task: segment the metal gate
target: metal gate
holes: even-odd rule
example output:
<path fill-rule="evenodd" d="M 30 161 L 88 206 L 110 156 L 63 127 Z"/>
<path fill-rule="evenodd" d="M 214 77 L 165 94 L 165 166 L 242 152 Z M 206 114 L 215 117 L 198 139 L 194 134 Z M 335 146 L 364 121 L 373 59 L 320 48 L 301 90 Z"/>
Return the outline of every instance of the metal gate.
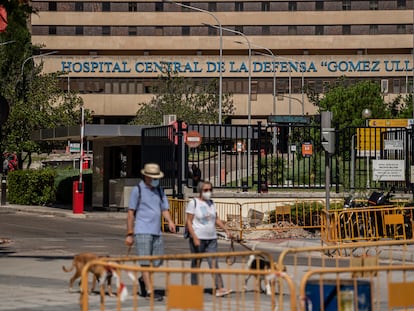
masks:
<path fill-rule="evenodd" d="M 325 152 L 322 146 L 320 125 L 316 122 L 312 124 L 286 123 L 274 123 L 270 125 L 262 125 L 260 121 L 255 125 L 228 125 L 202 124 L 186 125 L 179 121 L 172 125 L 142 129 L 142 162 L 158 162 L 166 175 L 161 184 L 166 188 L 173 189 L 173 194 L 179 198 L 183 198 L 183 186 L 192 187 L 190 171 L 193 164 L 201 170 L 201 180 L 210 180 L 215 188 L 239 189 L 241 191 L 253 190 L 259 192 L 265 192 L 271 189 L 323 189 L 325 185 Z M 330 183 L 336 192 L 345 191 L 375 189 L 388 189 L 393 186 L 398 190 L 408 191 L 411 187 L 410 178 L 411 157 L 413 145 L 411 141 L 411 130 L 406 128 L 374 127 L 349 127 L 336 131 L 336 144 L 335 153 L 331 158 Z M 400 160 L 398 165 L 404 165 L 404 179 L 396 181 L 384 181 L 372 167 L 379 164 L 378 160 Z M 196 131 L 201 138 L 201 143 L 196 148 L 190 148 L 186 143 L 186 136 L 188 131 Z"/>
<path fill-rule="evenodd" d="M 410 172 L 412 143 L 411 140 L 411 130 L 401 127 L 348 127 L 338 131 L 337 140 L 337 149 L 336 156 L 339 174 L 338 186 L 342 186 L 342 191 L 364 190 L 371 189 L 389 189 L 393 187 L 397 190 L 401 190 L 405 191 L 410 188 Z M 400 176 L 389 176 L 385 179 L 378 168 L 379 160 L 396 160 L 392 165 L 398 165 L 397 169 L 403 172 L 403 178 Z M 383 169 L 383 174 L 388 174 L 393 172 L 391 167 L 387 172 Z"/>

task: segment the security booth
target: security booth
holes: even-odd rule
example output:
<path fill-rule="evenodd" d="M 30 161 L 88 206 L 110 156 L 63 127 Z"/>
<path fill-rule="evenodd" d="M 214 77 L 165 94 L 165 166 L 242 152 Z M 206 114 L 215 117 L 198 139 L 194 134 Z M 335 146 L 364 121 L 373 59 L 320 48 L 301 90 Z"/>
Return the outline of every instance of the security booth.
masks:
<path fill-rule="evenodd" d="M 92 151 L 93 155 L 90 168 L 92 169 L 92 194 L 91 205 L 94 207 L 117 208 L 123 208 L 128 204 L 128 200 L 130 189 L 139 181 L 141 164 L 141 133 L 143 128 L 149 126 L 125 125 L 116 125 L 86 124 L 84 128 L 84 139 L 89 142 L 89 147 Z M 45 129 L 37 131 L 32 135 L 33 140 L 41 140 L 50 141 L 55 140 L 76 142 L 80 142 L 80 126 L 65 127 L 52 129 Z"/>

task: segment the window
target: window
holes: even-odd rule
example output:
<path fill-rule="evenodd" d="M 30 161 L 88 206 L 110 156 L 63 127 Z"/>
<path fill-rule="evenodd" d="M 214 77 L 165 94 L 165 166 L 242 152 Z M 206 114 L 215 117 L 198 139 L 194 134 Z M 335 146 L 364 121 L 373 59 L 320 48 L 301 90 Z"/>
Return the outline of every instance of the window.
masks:
<path fill-rule="evenodd" d="M 351 1 L 349 0 L 343 0 L 342 3 L 342 9 L 345 10 L 351 10 Z"/>
<path fill-rule="evenodd" d="M 342 28 L 342 35 L 350 35 L 351 33 L 351 26 L 349 25 L 343 25 Z"/>
<path fill-rule="evenodd" d="M 57 31 L 56 26 L 49 26 L 49 30 L 48 31 L 49 35 L 56 35 L 57 33 Z"/>
<path fill-rule="evenodd" d="M 131 36 L 136 36 L 137 34 L 137 27 L 135 26 L 129 26 L 128 29 L 128 35 Z"/>
<path fill-rule="evenodd" d="M 235 26 L 235 31 L 237 31 L 243 33 L 243 26 L 239 25 L 237 26 Z"/>
<path fill-rule="evenodd" d="M 316 25 L 318 26 L 315 26 L 315 35 L 324 35 L 324 26 L 320 25 Z"/>
<path fill-rule="evenodd" d="M 262 11 L 270 11 L 270 2 L 262 2 L 261 7 L 262 7 Z"/>
<path fill-rule="evenodd" d="M 75 11 L 81 11 L 85 10 L 83 8 L 83 2 L 75 2 Z"/>
<path fill-rule="evenodd" d="M 291 35 L 297 35 L 297 26 L 293 25 L 289 26 L 288 27 L 288 34 Z"/>
<path fill-rule="evenodd" d="M 405 9 L 406 7 L 406 0 L 397 0 L 397 8 L 401 9 Z"/>
<path fill-rule="evenodd" d="M 406 32 L 406 25 L 397 25 L 397 33 L 400 34 L 405 34 Z"/>
<path fill-rule="evenodd" d="M 297 2 L 295 1 L 289 1 L 289 3 L 288 7 L 289 11 L 296 11 L 297 9 Z"/>
<path fill-rule="evenodd" d="M 236 2 L 235 3 L 235 11 L 243 11 L 243 2 L 238 1 Z"/>
<path fill-rule="evenodd" d="M 84 30 L 83 26 L 76 26 L 75 29 L 75 34 L 78 35 L 82 35 L 84 34 Z"/>
<path fill-rule="evenodd" d="M 217 3 L 215 2 L 209 2 L 208 5 L 208 10 L 211 12 L 216 12 L 217 10 Z"/>
<path fill-rule="evenodd" d="M 258 81 L 254 80 L 255 81 L 251 81 L 251 95 L 250 93 L 251 97 L 251 101 L 257 101 L 258 85 Z"/>
<path fill-rule="evenodd" d="M 270 35 L 270 26 L 262 26 L 262 35 Z"/>
<path fill-rule="evenodd" d="M 192 11 L 190 8 L 186 7 L 181 7 L 181 11 L 185 12 L 189 12 Z M 191 6 L 190 2 L 182 2 L 183 5 L 187 6 Z"/>
<path fill-rule="evenodd" d="M 128 8 L 129 12 L 136 12 L 137 10 L 137 3 L 135 2 L 129 2 L 128 4 Z"/>
<path fill-rule="evenodd" d="M 55 2 L 49 2 L 48 6 L 48 10 L 51 11 L 57 11 L 57 3 Z"/>
<path fill-rule="evenodd" d="M 401 92 L 400 85 L 400 80 L 398 79 L 393 79 L 393 93 L 398 94 Z"/>
<path fill-rule="evenodd" d="M 324 9 L 324 2 L 322 1 L 316 1 L 315 6 L 315 10 L 319 11 L 323 11 Z"/>
<path fill-rule="evenodd" d="M 105 12 L 110 12 L 111 8 L 111 3 L 109 2 L 102 2 L 102 11 Z"/>
<path fill-rule="evenodd" d="M 189 36 L 190 34 L 190 27 L 188 26 L 182 26 L 182 36 Z"/>
<path fill-rule="evenodd" d="M 110 26 L 102 26 L 102 35 L 107 36 L 111 35 L 110 34 Z"/>
<path fill-rule="evenodd" d="M 208 35 L 211 36 L 216 36 L 218 32 L 218 29 L 217 29 L 213 27 L 208 27 Z"/>
<path fill-rule="evenodd" d="M 378 10 L 378 0 L 370 0 L 369 6 L 370 10 Z"/>
<path fill-rule="evenodd" d="M 156 26 L 155 29 L 155 35 L 158 36 L 163 36 L 164 34 L 164 28 L 161 26 Z"/>
<path fill-rule="evenodd" d="M 163 2 L 156 2 L 155 5 L 155 11 L 159 12 L 163 11 Z"/>
<path fill-rule="evenodd" d="M 369 34 L 372 35 L 378 34 L 378 25 L 370 25 L 369 28 Z"/>

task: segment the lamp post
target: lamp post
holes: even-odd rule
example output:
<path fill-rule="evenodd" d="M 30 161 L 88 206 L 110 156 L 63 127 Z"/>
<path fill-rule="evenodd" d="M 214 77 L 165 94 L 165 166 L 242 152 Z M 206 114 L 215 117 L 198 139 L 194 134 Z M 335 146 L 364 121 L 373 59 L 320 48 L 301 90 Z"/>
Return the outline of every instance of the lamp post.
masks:
<path fill-rule="evenodd" d="M 248 103 L 247 101 L 248 109 L 248 128 L 247 151 L 248 155 L 247 156 L 247 172 L 250 173 L 250 164 L 251 142 L 250 134 L 251 124 L 251 45 L 250 41 L 246 35 L 244 33 L 234 30 L 220 26 L 208 24 L 205 25 L 215 28 L 219 28 L 226 31 L 242 36 L 246 41 L 248 46 L 248 64 L 249 62 L 248 69 Z"/>
<path fill-rule="evenodd" d="M 26 90 L 26 81 L 25 77 L 24 70 L 25 65 L 29 60 L 46 56 L 58 53 L 58 51 L 52 51 L 46 53 L 37 55 L 33 55 L 25 59 L 22 64 L 21 69 L 21 75 L 23 94 L 23 99 L 25 103 L 27 101 Z"/>
<path fill-rule="evenodd" d="M 364 133 L 365 135 L 365 146 L 370 146 L 370 140 L 367 144 L 367 138 L 371 139 L 370 131 L 366 131 L 369 129 L 368 126 L 368 120 L 371 116 L 371 110 L 367 108 L 364 108 L 362 112 L 362 116 L 366 121 L 366 128 Z M 370 148 L 366 149 L 366 158 L 367 162 L 366 166 L 367 174 L 367 178 L 366 185 L 367 189 L 370 189 Z"/>
<path fill-rule="evenodd" d="M 216 15 L 209 11 L 195 7 L 185 4 L 172 1 L 165 0 L 166 2 L 170 2 L 178 6 L 192 10 L 200 12 L 205 13 L 213 17 L 219 26 L 219 121 L 218 119 L 220 126 L 222 123 L 222 74 L 223 52 L 222 33 L 222 29 L 223 29 L 220 21 Z"/>
<path fill-rule="evenodd" d="M 302 111 L 302 115 L 304 115 L 304 71 L 305 71 L 303 67 L 301 62 L 297 60 L 280 56 L 276 56 L 279 58 L 287 60 L 291 62 L 292 61 L 299 64 L 299 66 L 301 74 L 301 93 Z M 291 63 L 289 63 L 289 98 L 291 98 Z M 291 113 L 291 100 L 289 100 L 289 116 Z"/>
<path fill-rule="evenodd" d="M 241 36 L 246 40 L 248 47 L 248 61 L 249 65 L 248 72 L 248 124 L 250 127 L 251 123 L 251 45 L 250 41 L 246 35 L 244 33 L 234 30 L 220 26 L 208 24 L 204 24 L 206 25 L 215 28 L 224 30 Z"/>

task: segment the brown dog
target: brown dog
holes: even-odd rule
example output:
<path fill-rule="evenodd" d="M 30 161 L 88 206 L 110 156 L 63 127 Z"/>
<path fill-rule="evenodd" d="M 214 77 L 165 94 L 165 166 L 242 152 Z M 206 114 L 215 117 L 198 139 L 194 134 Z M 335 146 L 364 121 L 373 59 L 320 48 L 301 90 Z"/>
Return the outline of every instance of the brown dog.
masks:
<path fill-rule="evenodd" d="M 83 269 L 85 265 L 89 262 L 100 258 L 99 256 L 93 253 L 82 253 L 75 255 L 73 260 L 72 265 L 69 269 L 64 266 L 62 266 L 63 271 L 70 272 L 75 268 L 75 274 L 71 278 L 69 282 L 69 292 L 71 292 L 73 288 L 74 281 L 80 277 Z M 96 281 L 100 282 L 100 286 L 104 286 L 107 285 L 109 297 L 113 295 L 112 290 L 111 284 L 112 276 L 112 272 L 101 265 L 92 265 L 89 270 L 93 275 L 93 281 L 92 286 L 90 292 L 94 290 L 96 285 Z"/>

